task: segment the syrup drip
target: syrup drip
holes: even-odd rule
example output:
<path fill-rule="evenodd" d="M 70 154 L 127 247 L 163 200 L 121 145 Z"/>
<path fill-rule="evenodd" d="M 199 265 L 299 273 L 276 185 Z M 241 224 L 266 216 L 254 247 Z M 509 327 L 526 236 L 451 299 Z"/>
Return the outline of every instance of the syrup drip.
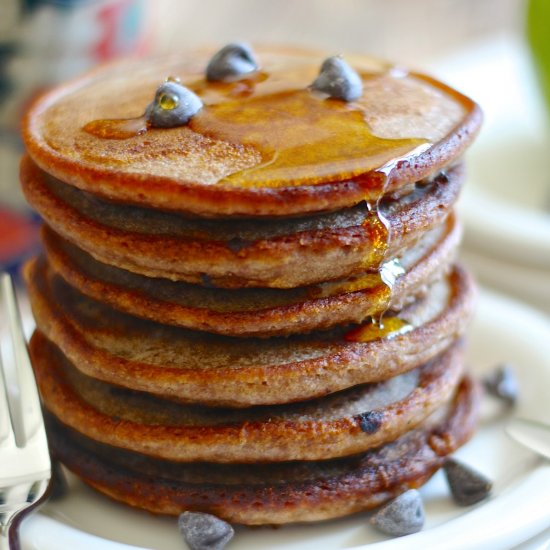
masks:
<path fill-rule="evenodd" d="M 219 81 L 209 81 L 202 79 L 189 84 L 187 87 L 200 97 L 206 105 L 211 105 L 224 102 L 229 98 L 245 98 L 254 95 L 257 91 L 257 86 L 266 81 L 269 77 L 268 73 L 261 71 L 257 71 L 237 80 Z"/>
<path fill-rule="evenodd" d="M 369 321 L 354 329 L 348 332 L 344 335 L 344 339 L 351 342 L 355 342 L 364 343 L 378 339 L 385 338 L 392 338 L 398 335 L 406 333 L 413 329 L 413 326 L 398 317 L 387 317 L 384 322 L 373 320 Z"/>
<path fill-rule="evenodd" d="M 308 288 L 308 297 L 312 299 L 316 299 L 328 297 L 340 294 L 367 290 L 371 292 L 370 300 L 376 302 L 375 310 L 381 312 L 387 309 L 391 295 L 390 291 L 393 287 L 398 277 L 404 274 L 405 270 L 398 259 L 383 263 L 378 272 L 368 272 L 362 275 L 348 278 L 344 281 L 334 281 L 328 282 Z"/>
<path fill-rule="evenodd" d="M 390 306 L 395 283 L 399 277 L 406 273 L 398 258 L 383 262 L 389 246 L 391 237 L 390 230 L 390 224 L 380 211 L 379 201 L 378 200 L 375 209 L 370 208 L 370 212 L 363 223 L 364 228 L 368 231 L 372 246 L 372 250 L 364 259 L 364 264 L 378 266 L 378 271 L 371 276 L 380 289 L 377 297 L 375 313 L 366 322 L 346 333 L 343 338 L 348 341 L 359 342 L 366 342 L 382 338 L 391 338 L 397 335 L 407 332 L 414 327 L 397 317 L 390 317 L 384 320 L 384 315 Z"/>
<path fill-rule="evenodd" d="M 84 131 L 99 138 L 106 139 L 128 139 L 145 133 L 148 129 L 148 124 L 145 115 L 136 118 L 122 119 L 113 119 L 95 120 L 88 123 L 83 127 Z"/>
<path fill-rule="evenodd" d="M 334 281 L 328 282 L 308 288 L 308 297 L 312 299 L 318 299 L 333 296 L 339 294 L 368 290 L 372 292 L 371 300 L 379 302 L 385 303 L 385 298 L 379 294 L 384 293 L 385 287 L 381 287 L 379 273 L 367 273 L 363 275 L 349 278 L 344 281 Z"/>

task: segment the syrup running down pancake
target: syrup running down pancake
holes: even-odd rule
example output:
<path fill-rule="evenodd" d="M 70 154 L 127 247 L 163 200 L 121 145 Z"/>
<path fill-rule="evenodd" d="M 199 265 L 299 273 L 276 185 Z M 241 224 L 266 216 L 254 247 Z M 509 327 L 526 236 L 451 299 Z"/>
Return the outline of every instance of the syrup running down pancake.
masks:
<path fill-rule="evenodd" d="M 21 174 L 23 189 L 28 200 L 55 231 L 102 262 L 150 277 L 159 277 L 199 284 L 230 288 L 248 287 L 293 288 L 341 278 L 371 270 L 377 271 L 384 261 L 395 257 L 411 246 L 426 232 L 442 224 L 452 210 L 463 180 L 463 168 L 458 165 L 418 187 L 400 200 L 383 201 L 374 212 L 364 204 L 329 214 L 297 218 L 258 220 L 197 220 L 166 213 L 104 202 L 50 177 L 24 157 Z"/>
<path fill-rule="evenodd" d="M 408 330 L 366 338 L 345 336 L 357 332 L 356 327 L 337 327 L 331 331 L 284 338 L 257 339 L 253 338 L 239 339 L 192 331 L 146 321 L 115 311 L 102 303 L 86 297 L 69 286 L 41 260 L 27 265 L 26 274 L 31 303 L 38 328 L 64 352 L 77 369 L 90 376 L 119 386 L 147 392 L 189 403 L 214 406 L 243 407 L 260 404 L 294 402 L 330 393 L 358 384 L 383 380 L 421 365 L 448 347 L 464 332 L 471 315 L 474 293 L 471 279 L 462 269 L 456 268 L 443 280 L 433 285 L 427 296 L 406 307 L 394 317 L 408 324 Z M 391 326 L 390 315 L 384 319 L 385 326 Z M 370 328 L 372 323 L 367 321 L 360 326 Z"/>
<path fill-rule="evenodd" d="M 68 282 L 90 297 L 108 303 L 115 308 L 142 318 L 192 329 L 233 336 L 272 336 L 293 334 L 329 328 L 340 324 L 360 323 L 370 316 L 376 316 L 389 309 L 398 310 L 426 292 L 430 284 L 443 276 L 454 258 L 461 232 L 454 216 L 450 216 L 443 225 L 423 235 L 419 241 L 399 258 L 388 262 L 386 269 L 396 278 L 391 291 L 378 274 L 369 272 L 353 277 L 295 289 L 250 289 L 230 290 L 146 277 L 98 262 L 82 250 L 61 238 L 49 229 L 44 228 L 43 239 L 50 266 Z"/>
<path fill-rule="evenodd" d="M 28 201 L 44 219 L 43 254 L 27 263 L 24 274 L 37 327 L 29 347 L 48 421 L 49 437 L 54 455 L 92 487 L 117 500 L 155 513 L 210 512 L 230 521 L 252 525 L 318 521 L 370 509 L 425 481 L 474 433 L 480 390 L 464 369 L 464 337 L 475 303 L 475 287 L 469 273 L 454 262 L 461 231 L 454 207 L 464 181 L 463 155 L 479 129 L 482 114 L 475 102 L 434 79 L 364 56 L 331 57 L 315 52 L 283 48 L 259 48 L 255 53 L 234 44 L 221 51 L 246 51 L 246 71 L 215 65 L 208 50 L 159 59 L 128 61 L 102 67 L 35 100 L 22 123 L 27 152 L 21 163 L 21 184 Z"/>

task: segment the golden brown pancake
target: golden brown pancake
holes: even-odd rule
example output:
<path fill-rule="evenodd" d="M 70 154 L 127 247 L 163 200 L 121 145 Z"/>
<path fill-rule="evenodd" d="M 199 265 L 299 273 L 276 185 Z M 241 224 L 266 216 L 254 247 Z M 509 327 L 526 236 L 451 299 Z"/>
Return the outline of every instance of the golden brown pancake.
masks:
<path fill-rule="evenodd" d="M 410 488 L 417 488 L 429 479 L 450 454 L 469 439 L 474 429 L 480 397 L 479 387 L 467 376 L 451 403 L 434 413 L 419 427 L 393 442 L 366 453 L 347 458 L 312 462 L 295 462 L 268 464 L 220 465 L 199 463 L 183 464 L 159 460 L 99 444 L 64 427 L 49 417 L 49 437 L 54 455 L 92 487 L 117 500 L 156 513 L 177 515 L 186 510 L 210 512 L 230 522 L 254 525 L 326 520 L 375 507 Z"/>
<path fill-rule="evenodd" d="M 50 266 L 73 286 L 86 295 L 132 315 L 162 323 L 231 336 L 272 336 L 294 334 L 329 328 L 339 324 L 359 323 L 369 316 L 378 315 L 389 308 L 397 311 L 427 291 L 428 286 L 447 272 L 455 254 L 461 231 L 453 215 L 443 225 L 424 235 L 416 245 L 404 253 L 398 262 L 403 271 L 391 288 L 383 283 L 379 275 L 370 273 L 344 280 L 295 289 L 219 289 L 143 276 L 100 263 L 88 254 L 59 236 L 47 227 L 43 227 L 42 238 Z"/>
<path fill-rule="evenodd" d="M 177 461 L 237 462 L 244 463 L 298 460 L 321 460 L 358 453 L 395 439 L 416 426 L 452 396 L 462 375 L 461 345 L 456 345 L 423 366 L 380 383 L 364 385 L 306 402 L 275 406 L 240 409 L 216 409 L 178 404 L 140 392 L 121 389 L 82 374 L 41 333 L 36 333 L 31 345 L 33 364 L 44 404 L 60 421 L 93 440 L 156 457 Z"/>
<path fill-rule="evenodd" d="M 326 55 L 290 49 L 258 48 L 259 70 L 232 81 L 207 82 L 204 71 L 212 51 L 109 65 L 44 94 L 33 103 L 22 125 L 27 154 L 20 165 L 23 193 L 47 223 L 43 233 L 46 255 L 26 264 L 25 275 L 37 327 L 29 347 L 47 418 L 52 451 L 87 483 L 117 500 L 157 513 L 178 514 L 185 510 L 208 511 L 230 521 L 252 525 L 328 519 L 370 508 L 426 481 L 473 432 L 480 389 L 463 371 L 462 335 L 471 316 L 475 292 L 469 275 L 453 262 L 459 231 L 452 212 L 465 175 L 461 157 L 479 129 L 481 115 L 476 103 L 436 80 L 363 56 L 346 57 L 362 81 L 363 95 L 347 103 L 311 88 Z M 203 107 L 182 126 L 156 129 L 143 113 L 165 78 L 178 79 L 202 99 Z"/>
<path fill-rule="evenodd" d="M 472 279 L 458 266 L 444 279 L 434 284 L 429 293 L 400 312 L 398 318 L 412 330 L 379 335 L 366 342 L 354 341 L 348 327 L 339 327 L 329 331 L 284 338 L 256 339 L 233 338 L 186 330 L 139 319 L 114 310 L 79 293 L 51 270 L 42 259 L 27 265 L 25 271 L 31 304 L 38 329 L 57 345 L 75 366 L 87 375 L 123 387 L 152 393 L 185 402 L 208 405 L 240 407 L 260 404 L 283 403 L 313 398 L 363 383 L 383 380 L 421 365 L 446 349 L 464 330 L 470 318 L 473 302 Z M 384 318 L 385 326 L 392 327 L 392 315 Z"/>
<path fill-rule="evenodd" d="M 308 89 L 327 54 L 278 48 L 259 48 L 260 71 L 246 79 L 228 83 L 207 83 L 203 74 L 211 52 L 194 52 L 169 58 L 110 65 L 47 93 L 33 104 L 23 123 L 23 134 L 27 150 L 37 164 L 57 178 L 92 193 L 121 202 L 205 216 L 276 216 L 338 210 L 391 193 L 440 170 L 460 156 L 479 130 L 481 115 L 475 102 L 429 77 L 404 71 L 364 56 L 348 56 L 348 61 L 363 78 L 363 96 L 351 103 L 326 99 Z M 171 74 L 200 96 L 206 106 L 186 125 L 169 129 L 150 128 L 144 132 L 92 132 L 83 128 L 99 127 L 97 121 L 141 117 L 156 89 Z"/>
<path fill-rule="evenodd" d="M 28 201 L 56 232 L 101 262 L 143 275 L 225 287 L 251 287 L 292 288 L 364 273 L 366 269 L 377 269 L 384 259 L 395 257 L 411 246 L 426 232 L 441 225 L 449 214 L 458 195 L 463 177 L 463 167 L 458 165 L 417 187 L 414 192 L 397 200 L 385 201 L 379 205 L 381 214 L 387 219 L 391 238 L 387 244 L 387 231 L 376 213 L 363 204 L 334 213 L 300 218 L 259 220 L 198 220 L 152 210 L 108 203 L 56 180 L 41 170 L 27 157 L 22 161 L 21 182 Z"/>

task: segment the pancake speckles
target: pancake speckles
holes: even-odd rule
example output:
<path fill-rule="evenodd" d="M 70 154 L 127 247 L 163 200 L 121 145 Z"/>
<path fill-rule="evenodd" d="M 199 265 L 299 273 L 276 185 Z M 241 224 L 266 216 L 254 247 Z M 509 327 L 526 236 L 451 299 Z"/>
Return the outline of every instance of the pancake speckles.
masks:
<path fill-rule="evenodd" d="M 368 434 L 373 434 L 377 432 L 380 428 L 382 424 L 383 416 L 382 412 L 376 411 L 369 411 L 359 415 L 360 423 L 360 427 L 362 431 Z"/>

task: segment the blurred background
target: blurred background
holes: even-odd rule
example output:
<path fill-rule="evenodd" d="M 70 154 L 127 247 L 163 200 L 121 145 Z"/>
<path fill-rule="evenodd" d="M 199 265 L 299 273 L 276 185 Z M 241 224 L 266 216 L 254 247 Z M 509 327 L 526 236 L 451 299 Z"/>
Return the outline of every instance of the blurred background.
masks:
<path fill-rule="evenodd" d="M 0 0 L 0 267 L 16 270 L 18 264 L 36 248 L 36 218 L 27 208 L 18 187 L 18 162 L 22 151 L 18 124 L 27 104 L 38 93 L 97 64 L 120 56 L 156 54 L 210 44 L 221 46 L 230 41 L 241 40 L 258 43 L 286 43 L 316 47 L 336 53 L 349 51 L 367 53 L 435 74 L 479 101 L 486 114 L 485 128 L 470 155 L 470 181 L 461 203 L 466 227 L 465 257 L 486 285 L 527 301 L 550 314 L 550 186 L 548 120 L 543 93 L 550 88 L 546 68 L 550 54 L 550 0 L 325 0 Z"/>

